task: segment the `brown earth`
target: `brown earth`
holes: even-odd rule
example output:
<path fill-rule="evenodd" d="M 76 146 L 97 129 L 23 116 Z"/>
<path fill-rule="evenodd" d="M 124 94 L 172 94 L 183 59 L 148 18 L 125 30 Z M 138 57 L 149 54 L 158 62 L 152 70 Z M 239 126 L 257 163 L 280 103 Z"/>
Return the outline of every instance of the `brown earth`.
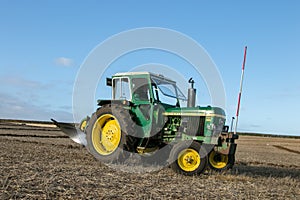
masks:
<path fill-rule="evenodd" d="M 202 175 L 191 177 L 175 174 L 169 167 L 156 172 L 141 174 L 117 171 L 97 161 L 89 154 L 85 148 L 65 137 L 63 133 L 56 128 L 39 126 L 31 125 L 0 123 L 0 199 L 300 199 L 300 139 L 247 136 L 241 136 L 238 142 L 235 167 L 230 171 L 223 173 L 218 173 L 207 170 Z"/>

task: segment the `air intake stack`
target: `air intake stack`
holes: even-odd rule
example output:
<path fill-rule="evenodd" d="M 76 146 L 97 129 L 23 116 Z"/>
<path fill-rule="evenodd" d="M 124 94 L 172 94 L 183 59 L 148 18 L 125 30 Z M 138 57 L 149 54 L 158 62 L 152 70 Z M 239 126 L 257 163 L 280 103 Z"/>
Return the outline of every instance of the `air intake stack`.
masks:
<path fill-rule="evenodd" d="M 195 83 L 193 79 L 191 77 L 188 82 L 189 83 L 191 84 L 191 88 L 188 89 L 188 98 L 187 107 L 195 107 L 196 93 L 196 89 L 194 87 L 194 83 Z"/>

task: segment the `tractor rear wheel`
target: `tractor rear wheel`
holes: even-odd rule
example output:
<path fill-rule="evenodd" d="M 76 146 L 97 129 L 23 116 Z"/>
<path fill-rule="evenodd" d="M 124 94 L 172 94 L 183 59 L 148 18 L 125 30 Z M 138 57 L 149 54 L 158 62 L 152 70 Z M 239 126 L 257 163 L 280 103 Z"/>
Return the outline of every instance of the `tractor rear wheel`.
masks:
<path fill-rule="evenodd" d="M 124 160 L 128 154 L 131 148 L 133 140 L 128 134 L 134 133 L 135 130 L 133 129 L 132 122 L 130 122 L 131 117 L 129 113 L 120 106 L 110 105 L 106 105 L 97 110 L 92 116 L 86 129 L 87 139 L 87 147 L 91 154 L 96 158 L 103 162 L 109 163 L 114 162 L 119 162 Z"/>
<path fill-rule="evenodd" d="M 174 146 L 171 151 L 170 156 L 170 162 L 174 161 L 171 165 L 171 167 L 175 172 L 180 173 L 186 175 L 194 175 L 199 174 L 204 171 L 207 166 L 207 156 L 202 156 L 207 154 L 203 153 L 200 153 L 201 148 L 201 144 L 195 141 L 189 142 L 191 141 L 183 141 L 174 145 Z"/>
<path fill-rule="evenodd" d="M 234 160 L 232 163 L 232 159 L 230 159 L 229 155 L 222 154 L 217 152 L 214 150 L 212 150 L 209 155 L 208 158 L 209 167 L 213 170 L 221 172 L 232 168 L 233 166 Z"/>

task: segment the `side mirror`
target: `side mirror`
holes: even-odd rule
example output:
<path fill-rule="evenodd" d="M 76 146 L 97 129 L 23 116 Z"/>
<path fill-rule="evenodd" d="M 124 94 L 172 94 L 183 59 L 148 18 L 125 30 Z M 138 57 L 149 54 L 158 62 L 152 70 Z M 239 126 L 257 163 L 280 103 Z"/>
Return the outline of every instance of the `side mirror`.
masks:
<path fill-rule="evenodd" d="M 106 78 L 106 85 L 108 86 L 112 86 L 112 79 L 110 78 Z"/>

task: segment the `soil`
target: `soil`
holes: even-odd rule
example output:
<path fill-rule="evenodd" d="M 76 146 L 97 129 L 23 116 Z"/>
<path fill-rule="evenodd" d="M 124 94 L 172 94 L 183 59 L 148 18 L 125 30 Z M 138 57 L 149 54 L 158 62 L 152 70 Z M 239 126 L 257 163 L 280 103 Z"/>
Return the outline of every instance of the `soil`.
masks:
<path fill-rule="evenodd" d="M 300 139 L 250 136 L 240 136 L 236 157 L 236 164 L 232 170 L 221 173 L 208 170 L 198 176 L 186 176 L 177 174 L 167 167 L 159 171 L 148 173 L 128 173 L 116 170 L 94 159 L 85 148 L 69 139 L 55 127 L 37 125 L 33 122 L 28 124 L 0 122 L 0 199 L 300 199 Z"/>

